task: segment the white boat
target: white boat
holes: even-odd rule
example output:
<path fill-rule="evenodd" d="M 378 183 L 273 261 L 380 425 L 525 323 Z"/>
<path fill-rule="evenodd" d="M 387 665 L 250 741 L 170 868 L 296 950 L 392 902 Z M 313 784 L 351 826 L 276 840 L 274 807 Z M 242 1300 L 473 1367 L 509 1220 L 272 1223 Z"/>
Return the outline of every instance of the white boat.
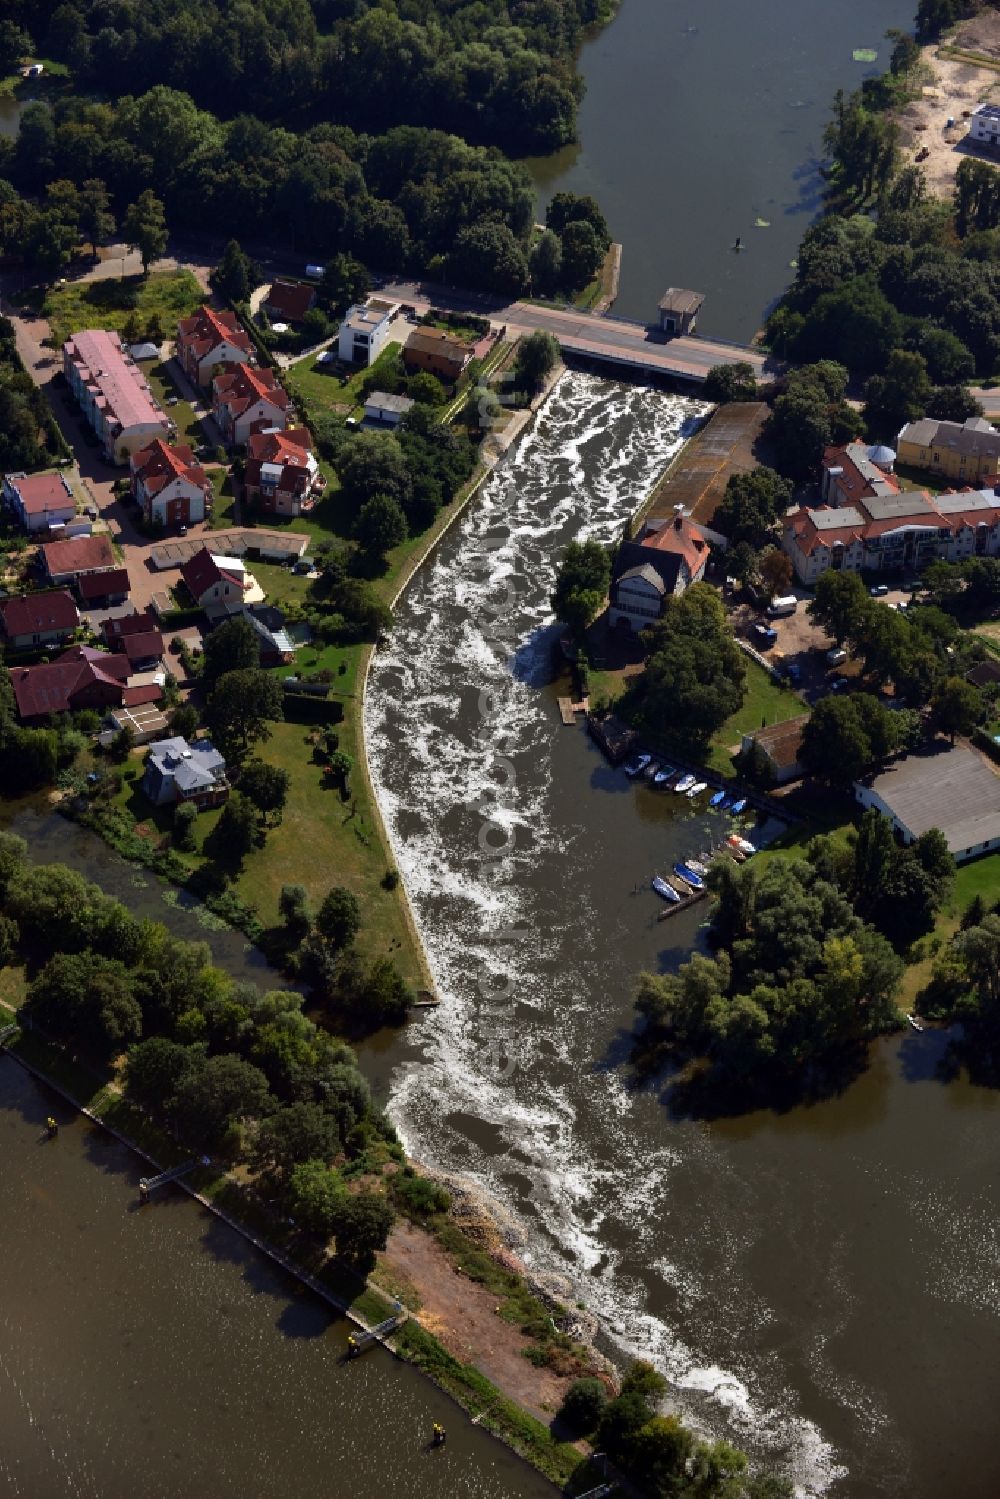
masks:
<path fill-rule="evenodd" d="M 627 775 L 633 778 L 640 776 L 651 763 L 652 756 L 648 754 L 640 754 L 631 762 L 624 767 Z"/>
<path fill-rule="evenodd" d="M 911 1028 L 919 1033 L 923 1033 L 925 1028 L 921 1021 L 915 1015 L 908 1013 L 906 1018 Z"/>
<path fill-rule="evenodd" d="M 733 833 L 726 841 L 732 847 L 747 855 L 754 855 L 757 851 L 756 846 L 746 839 Z"/>
<path fill-rule="evenodd" d="M 673 788 L 676 793 L 686 793 L 696 783 L 694 775 L 686 774 L 679 779 Z"/>
<path fill-rule="evenodd" d="M 704 863 L 695 859 L 688 859 L 686 862 L 688 868 L 703 877 L 707 874 L 708 870 Z"/>
<path fill-rule="evenodd" d="M 679 903 L 681 897 L 674 888 L 658 875 L 654 875 L 651 882 L 652 888 L 659 895 L 670 902 Z"/>
<path fill-rule="evenodd" d="M 656 771 L 653 780 L 655 785 L 662 786 L 670 780 L 676 772 L 674 767 L 666 766 Z"/>
<path fill-rule="evenodd" d="M 706 790 L 709 783 L 703 782 L 696 782 L 686 793 L 689 798 L 693 798 Z"/>

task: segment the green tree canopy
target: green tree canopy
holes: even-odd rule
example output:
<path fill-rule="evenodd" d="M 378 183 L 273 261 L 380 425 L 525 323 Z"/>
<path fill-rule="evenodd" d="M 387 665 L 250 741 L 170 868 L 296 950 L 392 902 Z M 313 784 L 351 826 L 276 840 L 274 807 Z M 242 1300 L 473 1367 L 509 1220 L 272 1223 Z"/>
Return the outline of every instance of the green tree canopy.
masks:
<path fill-rule="evenodd" d="M 270 737 L 268 722 L 283 719 L 282 689 L 279 681 L 272 675 L 258 668 L 232 670 L 221 676 L 215 684 L 205 710 L 205 720 L 215 745 L 231 764 L 239 767 L 253 745 Z"/>
<path fill-rule="evenodd" d="M 745 662 L 732 637 L 721 600 L 710 586 L 700 583 L 689 588 L 683 595 L 667 598 L 661 618 L 652 628 L 650 653 L 644 670 L 627 693 L 622 706 L 635 723 L 670 742 L 681 742 L 689 748 L 703 744 L 741 706 L 745 693 Z"/>
<path fill-rule="evenodd" d="M 748 472 L 732 475 L 727 482 L 723 496 L 715 512 L 712 524 L 732 543 L 746 542 L 756 548 L 762 547 L 768 539 L 778 518 L 786 511 L 792 500 L 792 483 L 769 468 L 760 466 Z"/>
<path fill-rule="evenodd" d="M 581 634 L 600 609 L 606 599 L 611 577 L 611 562 L 607 550 L 596 541 L 572 542 L 568 545 L 558 571 L 555 588 L 550 601 L 557 618 L 568 625 L 577 635 Z"/>

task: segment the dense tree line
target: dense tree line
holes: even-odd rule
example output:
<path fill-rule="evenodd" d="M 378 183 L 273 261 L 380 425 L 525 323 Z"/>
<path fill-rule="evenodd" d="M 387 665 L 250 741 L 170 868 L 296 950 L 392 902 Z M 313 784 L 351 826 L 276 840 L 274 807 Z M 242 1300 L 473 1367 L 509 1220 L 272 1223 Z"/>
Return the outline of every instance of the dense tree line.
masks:
<path fill-rule="evenodd" d="M 30 470 L 50 465 L 63 455 L 65 449 L 50 408 L 24 368 L 17 351 L 13 324 L 5 317 L 0 317 L 0 471 Z"/>
<path fill-rule="evenodd" d="M 332 1037 L 304 1013 L 302 994 L 288 991 L 260 992 L 254 984 L 234 981 L 211 964 L 208 945 L 175 939 L 158 923 L 136 917 L 79 874 L 60 865 L 28 867 L 24 840 L 0 833 L 0 962 L 25 961 L 30 977 L 24 1014 L 48 1035 L 105 1064 L 126 1055 L 125 1097 L 153 1115 L 186 1146 L 249 1165 L 258 1186 L 321 1237 L 335 1236 L 338 1256 L 367 1269 L 390 1229 L 394 1210 L 380 1187 L 362 1183 L 360 1192 L 348 1191 L 348 1178 L 378 1172 L 383 1161 L 403 1159 L 392 1128 L 375 1106 L 349 1047 Z"/>
<path fill-rule="evenodd" d="M 778 1077 L 803 1079 L 807 1069 L 892 1027 L 897 1019 L 893 998 L 904 967 L 885 937 L 857 915 L 848 897 L 809 861 L 772 861 L 763 870 L 718 859 L 708 876 L 715 899 L 711 928 L 717 956 L 696 955 L 674 975 L 642 974 L 635 1007 L 646 1022 L 646 1040 L 667 1041 L 683 1054 L 706 1057 L 720 1078 L 766 1083 Z"/>
<path fill-rule="evenodd" d="M 333 0 L 251 0 L 236 9 L 217 0 L 115 0 L 110 6 L 101 0 L 15 0 L 11 9 L 22 31 L 22 47 L 68 62 L 81 88 L 112 99 L 162 83 L 189 92 L 199 105 L 227 119 L 244 112 L 252 98 L 254 112 L 266 120 L 333 119 L 376 134 L 399 124 L 434 126 L 519 153 L 550 150 L 573 139 L 580 86 L 573 59 L 585 28 L 609 16 L 607 0 L 462 0 L 448 6 L 436 0 L 390 0 L 376 7 Z"/>
<path fill-rule="evenodd" d="M 681 743 L 691 752 L 706 744 L 713 733 L 741 706 L 745 693 L 745 670 L 743 656 L 732 638 L 723 604 L 715 590 L 699 582 L 680 595 L 667 598 L 662 615 L 649 632 L 649 654 L 643 671 L 634 681 L 621 701 L 620 710 L 638 727 L 669 743 Z"/>

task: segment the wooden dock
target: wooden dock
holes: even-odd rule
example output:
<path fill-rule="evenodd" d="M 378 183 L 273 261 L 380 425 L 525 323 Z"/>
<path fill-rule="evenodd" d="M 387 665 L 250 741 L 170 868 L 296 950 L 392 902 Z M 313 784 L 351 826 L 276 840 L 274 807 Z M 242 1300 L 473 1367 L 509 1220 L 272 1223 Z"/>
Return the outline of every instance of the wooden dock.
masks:
<path fill-rule="evenodd" d="M 667 904 L 658 916 L 658 920 L 663 921 L 707 897 L 710 893 L 707 889 L 699 890 L 692 890 L 688 887 L 688 892 L 679 902 Z M 679 889 L 678 884 L 673 887 Z"/>
<path fill-rule="evenodd" d="M 577 715 L 589 713 L 589 696 L 575 703 L 569 696 L 559 696 L 557 700 L 560 713 L 563 724 L 567 726 L 575 726 Z"/>

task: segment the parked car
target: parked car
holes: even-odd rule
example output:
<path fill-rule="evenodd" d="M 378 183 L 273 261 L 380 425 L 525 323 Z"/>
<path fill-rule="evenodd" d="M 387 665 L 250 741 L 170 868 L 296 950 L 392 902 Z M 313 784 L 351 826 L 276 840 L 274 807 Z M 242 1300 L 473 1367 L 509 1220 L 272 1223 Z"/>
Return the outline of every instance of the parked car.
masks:
<path fill-rule="evenodd" d="M 887 584 L 881 583 L 871 587 L 869 591 L 872 597 L 885 597 L 890 591 Z"/>
<path fill-rule="evenodd" d="M 826 661 L 831 666 L 837 666 L 848 660 L 848 654 L 846 650 L 838 647 L 834 647 L 826 652 Z"/>

